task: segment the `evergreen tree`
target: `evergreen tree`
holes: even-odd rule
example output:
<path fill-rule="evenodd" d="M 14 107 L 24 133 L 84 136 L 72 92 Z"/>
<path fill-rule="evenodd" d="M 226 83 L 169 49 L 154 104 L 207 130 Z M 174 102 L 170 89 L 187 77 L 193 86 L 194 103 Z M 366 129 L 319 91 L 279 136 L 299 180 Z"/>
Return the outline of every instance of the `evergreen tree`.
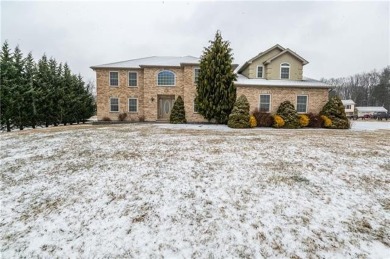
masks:
<path fill-rule="evenodd" d="M 184 102 L 181 96 L 178 96 L 173 106 L 170 116 L 170 123 L 177 124 L 182 123 L 186 123 L 185 111 Z"/>
<path fill-rule="evenodd" d="M 25 99 L 28 90 L 24 75 L 24 60 L 23 55 L 19 47 L 20 46 L 16 46 L 14 53 L 14 59 L 13 59 L 15 71 L 14 80 L 14 86 L 12 90 L 13 100 L 14 98 L 14 104 L 12 110 L 12 114 L 13 120 L 16 126 L 21 130 L 27 125 L 27 112 Z"/>
<path fill-rule="evenodd" d="M 297 112 L 294 106 L 291 102 L 287 101 L 285 101 L 281 103 L 278 109 L 276 114 L 280 116 L 284 121 L 285 122 L 284 127 L 287 128 L 300 128 L 299 119 L 298 113 Z"/>
<path fill-rule="evenodd" d="M 1 108 L 0 106 L 1 128 L 6 127 L 6 131 L 11 131 L 13 121 L 12 123 L 14 101 L 12 92 L 15 84 L 16 70 L 14 64 L 13 54 L 12 54 L 7 41 L 5 41 L 2 47 L 0 55 L 0 81 L 1 85 L 0 90 L 0 100 Z"/>
<path fill-rule="evenodd" d="M 250 106 L 248 101 L 245 95 L 241 95 L 237 100 L 234 105 L 233 109 L 230 115 L 229 114 L 229 119 L 227 125 L 232 128 L 250 128 L 250 113 L 249 115 Z"/>
<path fill-rule="evenodd" d="M 50 100 L 50 94 L 51 89 L 50 80 L 50 70 L 47 58 L 45 53 L 38 62 L 37 85 L 41 94 L 39 100 L 37 100 L 37 108 L 39 116 L 39 120 L 47 127 L 51 124 L 52 120 L 51 118 L 52 100 Z"/>
<path fill-rule="evenodd" d="M 233 71 L 232 61 L 233 61 L 232 49 L 228 46 L 231 44 L 227 41 L 223 41 L 221 33 L 217 30 L 214 41 L 210 41 L 210 46 L 204 49 L 200 62 L 200 70 L 197 85 L 197 96 L 195 101 L 197 104 L 199 113 L 205 117 L 209 121 L 214 120 L 218 123 L 227 123 L 229 114 L 231 113 L 236 97 L 236 88 L 233 82 L 236 80 L 236 76 Z"/>
<path fill-rule="evenodd" d="M 27 119 L 27 124 L 34 128 L 35 128 L 38 122 L 36 103 L 36 101 L 39 97 L 39 93 L 36 89 L 36 76 L 37 72 L 36 65 L 33 58 L 31 51 L 27 56 L 24 63 L 24 75 L 27 92 L 26 91 L 25 103 L 25 107 Z"/>
<path fill-rule="evenodd" d="M 332 122 L 332 124 L 329 128 L 338 129 L 349 129 L 350 125 L 349 121 L 346 116 L 344 107 L 341 100 L 338 96 L 334 96 L 327 102 L 320 113 L 320 115 L 324 115 L 329 118 Z"/>

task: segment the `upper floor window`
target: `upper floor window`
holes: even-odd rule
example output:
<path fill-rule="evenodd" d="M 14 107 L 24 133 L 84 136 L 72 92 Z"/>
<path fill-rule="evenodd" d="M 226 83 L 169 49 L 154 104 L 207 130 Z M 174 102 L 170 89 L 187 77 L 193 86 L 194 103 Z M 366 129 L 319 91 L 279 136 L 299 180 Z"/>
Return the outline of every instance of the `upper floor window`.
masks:
<path fill-rule="evenodd" d="M 119 84 L 119 73 L 115 71 L 110 71 L 109 74 L 109 80 L 110 86 L 118 86 Z"/>
<path fill-rule="evenodd" d="M 283 79 L 289 79 L 290 71 L 290 65 L 288 63 L 284 63 L 282 64 L 281 65 L 280 74 L 280 78 Z"/>
<path fill-rule="evenodd" d="M 347 105 L 346 104 L 345 109 L 351 109 L 351 105 Z"/>
<path fill-rule="evenodd" d="M 263 78 L 263 66 L 258 66 L 257 69 L 257 78 Z"/>
<path fill-rule="evenodd" d="M 269 94 L 263 94 L 261 95 L 260 96 L 260 101 L 259 108 L 260 112 L 270 112 L 271 99 L 271 95 Z"/>
<path fill-rule="evenodd" d="M 306 95 L 298 95 L 297 98 L 297 112 L 300 113 L 306 113 L 307 111 L 307 106 L 308 96 Z"/>
<path fill-rule="evenodd" d="M 158 85 L 161 86 L 174 86 L 175 84 L 175 74 L 171 71 L 160 71 L 158 75 Z"/>
<path fill-rule="evenodd" d="M 128 75 L 129 84 L 127 84 L 131 87 L 137 87 L 137 72 L 129 72 Z"/>
<path fill-rule="evenodd" d="M 194 82 L 197 83 L 199 76 L 200 68 L 195 68 L 194 71 Z"/>

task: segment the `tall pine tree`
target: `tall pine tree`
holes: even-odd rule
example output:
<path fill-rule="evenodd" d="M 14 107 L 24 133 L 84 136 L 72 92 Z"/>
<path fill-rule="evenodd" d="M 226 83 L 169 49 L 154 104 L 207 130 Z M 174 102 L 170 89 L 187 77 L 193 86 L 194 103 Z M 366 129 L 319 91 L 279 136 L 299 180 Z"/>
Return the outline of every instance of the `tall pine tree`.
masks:
<path fill-rule="evenodd" d="M 232 49 L 229 47 L 230 43 L 222 39 L 221 33 L 217 30 L 214 41 L 210 41 L 210 46 L 204 49 L 200 62 L 200 70 L 197 85 L 197 96 L 195 101 L 198 107 L 198 111 L 202 115 L 209 121 L 215 120 L 218 123 L 226 124 L 233 107 L 236 100 L 236 89 L 234 82 L 236 79 L 232 63 L 233 59 Z"/>
<path fill-rule="evenodd" d="M 39 97 L 40 93 L 37 89 L 36 82 L 37 69 L 31 51 L 26 58 L 24 64 L 24 75 L 27 92 L 26 93 L 25 102 L 25 106 L 28 124 L 34 129 L 37 125 L 38 121 L 37 112 L 36 101 Z"/>
<path fill-rule="evenodd" d="M 0 109 L 1 127 L 6 127 L 6 131 L 11 131 L 13 120 L 12 122 L 14 110 L 13 88 L 15 87 L 16 70 L 14 66 L 14 62 L 13 55 L 10 49 L 7 41 L 5 41 L 2 47 L 0 55 L 0 81 L 1 85 L 0 90 L 0 95 L 1 105 Z"/>

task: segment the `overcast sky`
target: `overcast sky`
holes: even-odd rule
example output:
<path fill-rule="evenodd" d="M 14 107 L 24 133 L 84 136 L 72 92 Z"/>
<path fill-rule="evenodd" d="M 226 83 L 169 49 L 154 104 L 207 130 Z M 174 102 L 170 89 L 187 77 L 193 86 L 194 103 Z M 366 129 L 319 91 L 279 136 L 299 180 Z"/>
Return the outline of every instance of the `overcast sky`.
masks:
<path fill-rule="evenodd" d="M 204 47 L 209 45 L 209 40 L 213 39 L 216 30 L 221 30 L 224 39 L 230 41 L 236 63 L 240 65 L 260 52 L 276 44 L 291 49 L 310 62 L 304 68 L 304 76 L 315 78 L 341 77 L 383 68 L 389 64 L 390 56 L 390 5 L 388 1 L 376 2 L 209 2 L 172 2 L 166 1 L 152 2 L 9 2 L 1 1 L 1 43 L 7 40 L 13 49 L 18 43 L 25 55 L 31 50 L 35 58 L 39 59 L 43 53 L 60 61 L 68 63 L 74 73 L 80 73 L 86 81 L 96 78 L 89 66 L 149 56 L 184 56 L 189 55 L 200 56 Z"/>

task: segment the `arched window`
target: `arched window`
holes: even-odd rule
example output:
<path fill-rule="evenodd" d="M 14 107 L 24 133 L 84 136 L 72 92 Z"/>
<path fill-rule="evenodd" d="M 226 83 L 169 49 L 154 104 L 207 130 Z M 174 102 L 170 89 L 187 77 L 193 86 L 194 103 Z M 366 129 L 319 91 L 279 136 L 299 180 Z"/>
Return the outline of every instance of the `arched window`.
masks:
<path fill-rule="evenodd" d="M 166 70 L 158 73 L 157 84 L 160 86 L 174 86 L 175 84 L 175 74 L 171 71 Z"/>
<path fill-rule="evenodd" d="M 282 63 L 281 65 L 280 74 L 280 78 L 283 79 L 289 79 L 290 69 L 290 65 L 287 63 Z"/>

